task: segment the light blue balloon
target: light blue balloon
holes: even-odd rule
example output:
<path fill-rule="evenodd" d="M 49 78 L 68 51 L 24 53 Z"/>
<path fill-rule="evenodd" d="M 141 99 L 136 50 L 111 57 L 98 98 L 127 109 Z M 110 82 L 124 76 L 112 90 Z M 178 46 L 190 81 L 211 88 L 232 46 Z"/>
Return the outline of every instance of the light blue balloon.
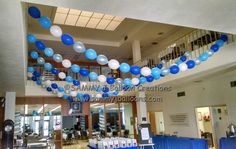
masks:
<path fill-rule="evenodd" d="M 40 57 L 37 58 L 37 63 L 41 65 L 43 65 L 45 62 L 44 58 Z"/>
<path fill-rule="evenodd" d="M 155 67 L 153 69 L 152 67 L 151 73 L 152 71 L 152 76 L 155 76 L 153 77 L 158 76 L 161 74 L 161 70 L 159 68 Z"/>
<path fill-rule="evenodd" d="M 97 92 L 102 92 L 103 91 L 103 87 L 99 86 L 97 89 Z"/>
<path fill-rule="evenodd" d="M 202 53 L 199 57 L 199 60 L 202 61 L 206 61 L 208 58 L 209 57 L 207 52 Z"/>
<path fill-rule="evenodd" d="M 128 73 L 130 71 L 130 67 L 129 64 L 125 63 L 122 63 L 119 68 L 121 72 L 126 73 Z"/>
<path fill-rule="evenodd" d="M 169 69 L 168 68 L 164 68 L 163 70 L 162 68 L 162 73 L 161 74 L 165 76 L 169 74 Z"/>
<path fill-rule="evenodd" d="M 161 76 L 159 75 L 155 76 L 154 77 L 155 80 L 159 80 Z"/>
<path fill-rule="evenodd" d="M 72 72 L 75 73 L 79 73 L 80 69 L 80 68 L 77 64 L 73 64 L 71 67 Z"/>
<path fill-rule="evenodd" d="M 45 48 L 44 51 L 45 56 L 50 57 L 52 57 L 54 53 L 54 50 L 51 48 Z"/>
<path fill-rule="evenodd" d="M 40 25 L 44 28 L 49 29 L 50 28 L 52 24 L 50 19 L 44 16 L 42 16 L 42 17 L 38 19 Z"/>
<path fill-rule="evenodd" d="M 34 51 L 32 51 L 30 55 L 31 55 L 31 58 L 36 59 L 37 59 L 39 55 L 38 52 Z"/>
<path fill-rule="evenodd" d="M 132 85 L 132 83 L 131 79 L 127 78 L 125 80 L 124 78 L 123 84 L 128 86 Z"/>
<path fill-rule="evenodd" d="M 34 72 L 34 68 L 32 67 L 28 67 L 27 70 L 27 72 L 32 73 Z"/>
<path fill-rule="evenodd" d="M 83 43 L 79 41 L 78 41 L 73 44 L 73 48 L 76 52 L 80 53 L 84 53 L 86 49 Z"/>
<path fill-rule="evenodd" d="M 53 56 L 53 60 L 58 63 L 62 62 L 63 59 L 61 55 L 59 54 L 54 54 Z"/>
<path fill-rule="evenodd" d="M 224 41 L 220 39 L 216 41 L 215 44 L 216 44 L 220 47 L 222 47 L 224 45 Z"/>
<path fill-rule="evenodd" d="M 31 43 L 35 43 L 37 39 L 33 34 L 28 34 L 27 37 L 28 42 Z"/>
<path fill-rule="evenodd" d="M 97 73 L 93 72 L 90 72 L 89 75 L 90 80 L 94 81 L 97 80 L 98 76 Z"/>
<path fill-rule="evenodd" d="M 73 82 L 73 78 L 70 76 L 68 76 L 64 79 L 69 83 Z"/>
<path fill-rule="evenodd" d="M 122 84 L 123 80 L 121 78 L 117 78 L 116 80 L 115 78 L 115 82 L 119 84 Z"/>
<path fill-rule="evenodd" d="M 103 65 L 109 64 L 108 63 L 108 58 L 104 55 L 98 55 L 97 59 L 96 59 L 98 64 Z"/>
<path fill-rule="evenodd" d="M 140 84 L 143 84 L 147 82 L 147 81 L 146 77 L 140 77 L 139 80 Z"/>
<path fill-rule="evenodd" d="M 58 91 L 60 92 L 64 92 L 64 88 L 62 87 L 58 87 Z"/>
<path fill-rule="evenodd" d="M 91 49 L 89 49 L 85 51 L 85 55 L 87 59 L 92 60 L 96 59 L 97 58 L 97 54 L 95 50 Z"/>
<path fill-rule="evenodd" d="M 45 70 L 50 71 L 51 71 L 52 67 L 53 66 L 49 63 L 45 63 L 44 66 Z"/>
<path fill-rule="evenodd" d="M 107 96 L 112 97 L 113 95 L 113 93 L 111 92 L 107 94 L 109 95 Z"/>
<path fill-rule="evenodd" d="M 175 62 L 178 66 L 179 65 L 184 62 L 179 59 Z"/>

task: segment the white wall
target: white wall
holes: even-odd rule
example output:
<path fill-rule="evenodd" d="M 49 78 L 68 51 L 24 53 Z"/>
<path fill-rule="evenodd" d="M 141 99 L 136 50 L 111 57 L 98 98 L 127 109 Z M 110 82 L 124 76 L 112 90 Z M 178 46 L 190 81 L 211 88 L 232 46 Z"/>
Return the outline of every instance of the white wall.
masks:
<path fill-rule="evenodd" d="M 208 80 L 201 83 L 195 83 L 191 82 L 183 87 L 180 87 L 169 92 L 160 93 L 153 93 L 152 95 L 159 96 L 163 98 L 163 103 L 147 103 L 147 111 L 158 111 L 162 110 L 164 113 L 165 133 L 172 134 L 177 131 L 179 136 L 197 137 L 198 135 L 197 125 L 195 113 L 195 108 L 198 107 L 214 105 L 227 105 L 228 110 L 229 114 L 229 122 L 236 124 L 236 108 L 235 110 L 236 104 L 236 88 L 230 88 L 230 81 L 236 80 L 236 72 L 232 72 L 225 75 L 223 75 L 214 79 L 209 79 L 215 76 L 211 76 Z M 171 125 L 169 116 L 176 113 L 188 113 L 189 119 L 189 126 L 175 126 Z M 177 98 L 177 92 L 184 91 L 186 92 L 186 96 Z"/>

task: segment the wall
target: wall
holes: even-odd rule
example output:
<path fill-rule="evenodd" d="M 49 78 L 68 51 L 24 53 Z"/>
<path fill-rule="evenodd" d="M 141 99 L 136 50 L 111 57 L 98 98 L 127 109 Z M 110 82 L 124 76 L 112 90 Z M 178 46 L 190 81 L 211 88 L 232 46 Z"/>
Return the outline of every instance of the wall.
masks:
<path fill-rule="evenodd" d="M 165 133 L 172 134 L 177 131 L 179 136 L 197 137 L 198 135 L 197 125 L 195 111 L 195 107 L 200 107 L 214 105 L 227 105 L 229 116 L 229 122 L 236 124 L 236 113 L 235 109 L 236 103 L 235 96 L 236 98 L 236 88 L 230 88 L 230 81 L 236 80 L 236 71 L 223 75 L 223 74 L 218 77 L 212 76 L 205 80 L 209 81 L 204 81 L 200 83 L 195 83 L 191 82 L 181 87 L 174 89 L 170 92 L 160 93 L 152 93 L 152 95 L 157 95 L 163 98 L 163 103 L 147 103 L 147 111 L 164 111 Z M 169 116 L 177 113 L 188 113 L 189 119 L 189 126 L 173 126 L 170 121 Z M 177 98 L 177 92 L 184 91 L 186 92 L 186 96 Z"/>

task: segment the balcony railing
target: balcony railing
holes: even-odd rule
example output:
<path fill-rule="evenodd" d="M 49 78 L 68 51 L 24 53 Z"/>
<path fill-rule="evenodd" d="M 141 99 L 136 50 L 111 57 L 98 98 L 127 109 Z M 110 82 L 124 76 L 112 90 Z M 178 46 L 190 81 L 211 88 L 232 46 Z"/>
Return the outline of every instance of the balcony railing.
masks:
<path fill-rule="evenodd" d="M 178 39 L 174 42 L 167 46 L 166 47 L 164 50 L 158 49 L 156 50 L 158 51 L 144 58 L 140 61 L 135 64 L 138 65 L 142 67 L 147 66 L 151 68 L 155 67 L 158 64 L 164 61 L 165 61 L 164 67 L 168 67 L 172 65 L 173 65 L 180 56 L 184 55 L 185 52 L 189 51 L 190 55 L 190 58 L 193 59 L 197 58 L 200 54 L 201 53 L 206 51 L 210 49 L 211 45 L 217 40 L 218 40 L 222 33 L 212 31 L 200 30 L 195 30 L 190 33 L 189 33 Z M 227 34 L 229 39 L 227 43 L 226 44 L 230 43 L 235 42 L 235 35 L 229 34 Z"/>

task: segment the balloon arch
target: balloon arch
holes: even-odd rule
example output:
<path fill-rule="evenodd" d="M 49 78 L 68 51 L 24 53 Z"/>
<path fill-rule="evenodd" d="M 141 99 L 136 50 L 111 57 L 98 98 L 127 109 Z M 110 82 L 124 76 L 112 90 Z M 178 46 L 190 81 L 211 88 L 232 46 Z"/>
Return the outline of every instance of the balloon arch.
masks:
<path fill-rule="evenodd" d="M 95 60 L 100 65 L 108 65 L 109 69 L 115 70 L 119 69 L 123 73 L 130 73 L 135 77 L 131 78 L 126 78 L 123 80 L 120 78 L 114 78 L 110 76 L 100 75 L 94 72 L 89 72 L 89 70 L 85 68 L 80 68 L 80 66 L 76 64 L 72 64 L 70 60 L 64 58 L 58 53 L 54 53 L 54 50 L 51 48 L 46 46 L 42 40 L 38 40 L 36 36 L 32 34 L 28 34 L 27 37 L 28 42 L 35 45 L 39 52 L 33 50 L 30 54 L 30 57 L 35 60 L 36 60 L 39 65 L 43 66 L 45 70 L 50 71 L 54 75 L 58 76 L 60 79 L 65 80 L 68 84 L 63 87 L 52 81 L 48 80 L 37 71 L 35 71 L 34 67 L 29 66 L 27 72 L 28 70 L 28 76 L 38 85 L 61 98 L 66 99 L 70 101 L 79 101 L 84 102 L 90 100 L 92 96 L 86 93 L 85 94 L 81 93 L 77 90 L 71 90 L 70 87 L 72 85 L 77 86 L 81 86 L 80 81 L 68 75 L 68 76 L 63 72 L 61 72 L 50 63 L 45 61 L 45 59 L 39 54 L 44 54 L 46 58 L 51 58 L 57 63 L 62 63 L 63 68 L 70 69 L 74 73 L 79 74 L 84 77 L 88 77 L 92 81 L 98 81 L 105 85 L 93 89 L 97 92 L 95 98 L 106 98 L 119 95 L 119 91 L 117 90 L 110 91 L 108 85 L 116 84 L 121 85 L 123 90 L 126 90 L 133 87 L 139 86 L 143 84 L 153 82 L 154 80 L 158 80 L 170 74 L 177 74 L 193 68 L 205 61 L 220 49 L 228 39 L 227 35 L 222 35 L 210 48 L 207 52 L 201 53 L 197 59 L 190 59 L 190 54 L 191 53 L 187 52 L 176 61 L 176 63 L 169 67 L 164 67 L 163 63 L 158 64 L 156 67 L 152 68 L 146 67 L 142 67 L 135 65 L 131 66 L 126 63 L 121 63 L 115 59 L 108 59 L 105 55 L 99 54 L 93 49 L 86 49 L 85 45 L 80 41 L 74 41 L 73 37 L 69 34 L 63 32 L 61 28 L 57 25 L 53 25 L 50 19 L 44 16 L 41 16 L 40 10 L 36 6 L 32 6 L 28 8 L 28 12 L 31 17 L 37 19 L 42 28 L 49 29 L 51 34 L 55 37 L 60 38 L 62 43 L 67 46 L 72 46 L 75 52 L 81 54 L 85 54 L 86 59 L 91 60 Z"/>

